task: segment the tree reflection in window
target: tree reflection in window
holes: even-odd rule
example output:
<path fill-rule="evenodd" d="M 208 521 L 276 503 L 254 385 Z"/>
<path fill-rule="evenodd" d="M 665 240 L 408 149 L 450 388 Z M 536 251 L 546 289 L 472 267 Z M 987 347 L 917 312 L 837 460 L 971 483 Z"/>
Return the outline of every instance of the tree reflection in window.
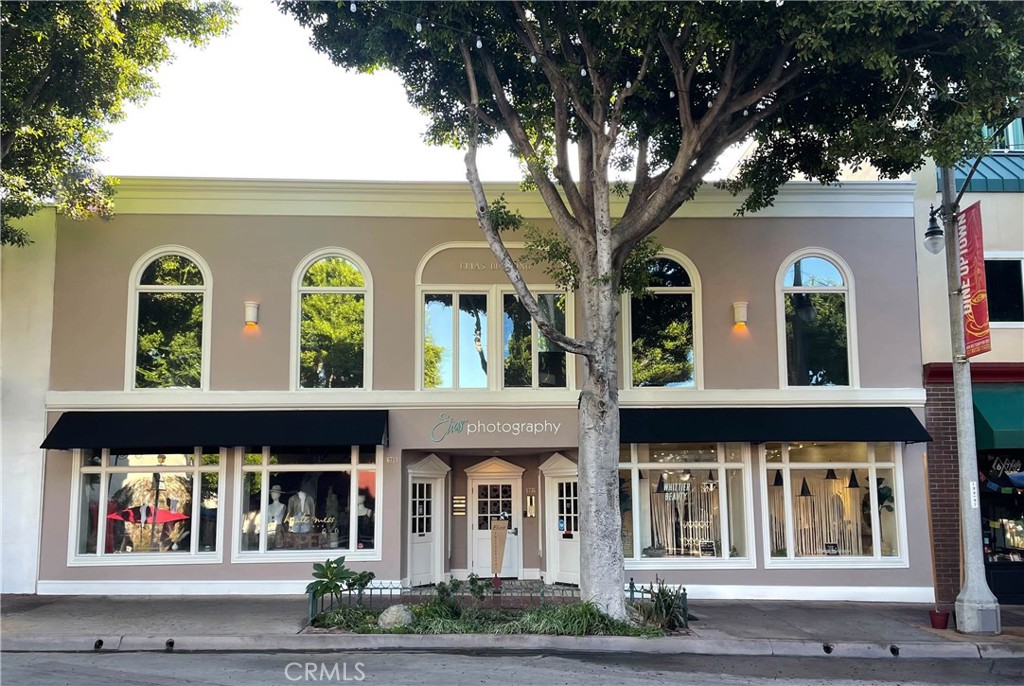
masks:
<path fill-rule="evenodd" d="M 631 297 L 632 371 L 633 387 L 682 387 L 694 385 L 693 308 L 693 288 L 689 274 L 677 261 L 664 257 L 651 261 L 649 286 L 643 297 Z"/>
<path fill-rule="evenodd" d="M 565 388 L 567 384 L 567 355 L 537 328 L 525 308 L 513 294 L 505 294 L 503 298 L 503 335 L 504 387 L 540 387 Z M 557 293 L 542 293 L 537 295 L 538 304 L 554 327 L 562 333 L 566 332 L 566 295 Z"/>
<path fill-rule="evenodd" d="M 846 302 L 846 283 L 839 269 L 830 261 L 821 257 L 803 257 L 793 262 L 787 270 L 783 287 L 788 383 L 792 386 L 816 386 L 849 385 L 848 337 Z"/>
<path fill-rule="evenodd" d="M 300 289 L 301 314 L 300 331 L 300 386 L 304 388 L 358 388 L 363 386 L 364 370 L 365 310 L 365 282 L 362 272 L 351 262 L 341 257 L 333 256 L 318 260 L 309 267 L 304 275 Z"/>
<path fill-rule="evenodd" d="M 424 388 L 486 388 L 488 384 L 488 295 L 481 293 L 426 293 L 423 302 L 423 334 Z"/>
<path fill-rule="evenodd" d="M 171 254 L 158 257 L 148 264 L 141 276 L 138 291 L 135 388 L 200 388 L 202 381 L 202 345 L 205 287 L 203 276 L 195 262 L 181 255 Z"/>

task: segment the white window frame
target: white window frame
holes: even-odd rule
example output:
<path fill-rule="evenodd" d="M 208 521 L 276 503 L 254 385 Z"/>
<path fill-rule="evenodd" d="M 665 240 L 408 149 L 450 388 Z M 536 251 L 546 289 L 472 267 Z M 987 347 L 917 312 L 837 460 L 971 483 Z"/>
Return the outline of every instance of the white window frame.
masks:
<path fill-rule="evenodd" d="M 1024 252 L 1010 251 L 987 251 L 984 256 L 984 261 L 1018 261 L 1022 272 L 1022 283 L 1024 283 Z M 989 325 L 991 329 L 1020 329 L 1024 328 L 1024 322 L 996 322 L 990 321 Z"/>
<path fill-rule="evenodd" d="M 556 393 L 560 391 L 564 392 L 575 388 L 575 364 L 572 356 L 567 358 L 567 388 L 538 387 L 535 373 L 532 387 L 504 387 L 503 360 L 503 339 L 504 295 L 514 293 L 510 285 L 436 284 L 417 285 L 416 323 L 417 327 L 416 347 L 416 390 L 434 393 L 462 393 L 488 391 Z M 487 383 L 483 388 L 460 388 L 458 384 L 458 297 L 465 295 L 485 295 L 488 299 L 486 333 L 488 341 L 486 350 L 488 362 Z M 453 355 L 453 388 L 427 388 L 424 384 L 424 298 L 428 295 L 453 295 L 453 308 L 455 312 L 452 325 Z M 530 286 L 530 291 L 535 294 L 566 294 L 566 335 L 571 336 L 575 334 L 574 323 L 575 301 L 572 293 L 567 293 L 553 285 Z M 537 346 L 533 345 L 533 366 L 536 371 Z M 536 344 L 537 324 L 531 319 Z"/>
<path fill-rule="evenodd" d="M 691 295 L 691 323 L 693 347 L 694 382 L 692 386 L 678 387 L 637 387 L 633 385 L 632 322 L 631 293 L 622 293 L 620 309 L 623 329 L 621 359 L 623 360 L 621 372 L 625 389 L 643 393 L 649 391 L 656 394 L 667 392 L 688 392 L 704 389 L 703 338 L 702 315 L 702 291 L 700 275 L 694 263 L 688 257 L 677 251 L 663 248 L 656 257 L 668 259 L 676 262 L 686 270 L 691 283 L 690 287 L 650 287 L 645 290 L 653 294 L 686 295 Z"/>
<path fill-rule="evenodd" d="M 135 263 L 129 275 L 128 302 L 127 320 L 124 389 L 128 391 L 150 393 L 185 392 L 199 390 L 205 391 L 209 389 L 211 354 L 213 284 L 211 270 L 203 258 L 195 251 L 187 247 L 179 245 L 165 245 L 153 249 L 142 255 Z M 136 356 L 138 333 L 138 311 L 139 295 L 144 292 L 198 292 L 203 294 L 203 302 L 201 382 L 199 389 L 174 387 L 160 388 L 135 388 Z M 145 269 L 155 260 L 168 255 L 179 255 L 192 261 L 200 270 L 203 280 L 203 286 L 143 286 L 140 282 Z"/>
<path fill-rule="evenodd" d="M 290 390 L 296 391 L 320 393 L 329 392 L 353 392 L 371 390 L 373 386 L 373 280 L 369 267 L 361 257 L 352 251 L 338 247 L 324 247 L 316 250 L 305 256 L 299 263 L 293 274 L 291 288 L 290 341 L 290 353 L 289 368 Z M 361 294 L 364 298 L 364 322 L 363 383 L 362 387 L 342 388 L 303 388 L 300 383 L 300 351 L 301 303 L 302 295 L 307 293 Z M 338 257 L 351 263 L 361 271 L 364 282 L 364 287 L 302 287 L 302 281 L 307 271 L 315 262 L 330 257 Z"/>
<path fill-rule="evenodd" d="M 639 455 L 650 449 L 650 444 L 630 444 L 630 462 L 619 462 L 618 469 L 630 471 L 632 507 L 635 514 L 632 518 L 633 556 L 624 558 L 625 570 L 676 569 L 717 569 L 756 568 L 757 564 L 753 517 L 753 492 L 751 476 L 751 460 L 750 443 L 719 442 L 715 444 L 719 461 L 711 462 L 666 464 L 639 461 Z M 722 553 L 722 557 L 676 557 L 646 558 L 642 557 L 641 534 L 642 510 L 643 500 L 640 489 L 640 470 L 649 471 L 681 471 L 718 470 L 718 484 L 726 484 L 726 470 L 741 471 L 743 480 L 744 516 L 744 533 L 747 543 L 747 556 L 732 557 L 729 552 L 728 489 L 720 485 L 719 510 L 719 519 Z M 740 450 L 741 459 L 737 461 L 726 461 L 727 453 L 729 449 Z"/>
<path fill-rule="evenodd" d="M 828 392 L 833 390 L 859 388 L 860 384 L 855 291 L 853 274 L 848 264 L 836 253 L 828 249 L 817 247 L 806 247 L 791 254 L 784 260 L 777 274 L 775 291 L 776 295 L 777 348 L 780 389 L 810 389 L 814 392 Z M 790 385 L 788 379 L 788 363 L 785 318 L 785 296 L 791 293 L 841 293 L 845 295 L 847 334 L 847 359 L 849 384 L 828 386 Z M 844 287 L 823 287 L 811 286 L 791 287 L 785 286 L 785 278 L 790 267 L 798 260 L 810 257 L 816 257 L 831 262 L 839 272 L 844 281 Z"/>
<path fill-rule="evenodd" d="M 906 502 L 902 464 L 903 460 L 903 443 L 867 442 L 869 461 L 827 462 L 790 462 L 788 449 L 793 442 L 780 442 L 783 447 L 781 462 L 768 462 L 766 458 L 766 443 L 758 446 L 761 477 L 761 510 L 763 549 L 766 569 L 904 568 L 909 567 Z M 829 470 L 868 470 L 872 509 L 872 556 L 828 556 L 796 557 L 794 549 L 793 496 L 793 472 Z M 876 477 L 878 469 L 892 469 L 899 556 L 882 556 L 880 518 L 878 511 Z M 773 557 L 770 550 L 771 540 L 769 528 L 769 483 L 776 468 L 783 473 L 783 497 L 785 505 L 785 530 L 787 545 L 787 557 Z M 875 445 L 886 444 L 892 447 L 892 461 L 876 461 L 875 456 Z"/>
<path fill-rule="evenodd" d="M 201 464 L 201 455 L 213 453 L 196 446 L 193 451 L 194 465 L 178 465 L 111 466 L 110 461 L 110 449 L 100 449 L 101 463 L 93 466 L 83 464 L 84 450 L 75 448 L 72 452 L 72 488 L 70 509 L 67 560 L 68 566 L 138 566 L 222 563 L 223 559 L 226 492 L 225 475 L 226 449 L 218 449 L 219 459 L 217 465 L 205 466 Z M 108 482 L 107 476 L 112 473 L 142 473 L 151 474 L 155 472 L 174 473 L 188 472 L 193 481 L 191 522 L 199 521 L 201 504 L 201 473 L 214 473 L 218 475 L 218 504 L 216 534 L 216 551 L 198 551 L 199 535 L 190 535 L 190 550 L 170 553 L 133 553 L 120 554 L 106 553 L 106 506 L 97 509 L 97 529 L 96 554 L 78 553 L 78 534 L 80 530 L 81 502 L 83 475 L 98 474 L 100 478 L 99 505 L 109 503 Z M 141 449 L 133 452 L 116 454 L 152 454 L 157 449 Z"/>
<path fill-rule="evenodd" d="M 262 461 L 261 465 L 244 465 L 244 457 L 247 452 L 242 446 L 235 449 L 233 527 L 239 532 L 246 514 L 243 499 L 244 477 L 246 473 L 260 473 L 263 485 L 260 498 L 260 526 L 258 550 L 241 550 L 241 536 L 235 536 L 231 552 L 231 561 L 239 563 L 265 563 L 322 561 L 325 556 L 332 557 L 343 555 L 350 561 L 378 561 L 382 559 L 384 544 L 382 536 L 382 521 L 388 505 L 383 487 L 383 445 L 376 446 L 374 463 L 359 464 L 360 445 L 338 446 L 339 450 L 350 449 L 351 459 L 349 463 L 314 464 L 310 463 L 283 464 L 269 464 L 272 446 L 261 447 Z M 280 550 L 267 550 L 267 517 L 263 516 L 267 509 L 269 497 L 270 473 L 295 472 L 346 472 L 351 474 L 349 503 L 357 504 L 358 488 L 357 472 L 375 470 L 374 549 L 344 548 Z M 350 506 L 349 521 L 349 544 L 358 542 L 357 519 L 354 506 Z"/>
<path fill-rule="evenodd" d="M 502 370 L 497 381 L 501 390 L 522 390 L 555 391 L 575 388 L 575 356 L 561 350 L 566 360 L 566 385 L 562 387 L 543 387 L 539 385 L 539 340 L 542 334 L 535 320 L 530 316 L 531 334 L 531 387 L 506 387 L 504 380 L 504 329 L 503 320 L 505 312 L 503 299 L 508 295 L 516 296 L 514 289 L 509 287 L 500 287 L 497 294 L 499 315 L 498 328 L 498 342 L 499 362 Z M 530 288 L 536 298 L 547 295 L 565 296 L 565 334 L 571 337 L 575 335 L 574 326 L 574 305 L 572 294 L 554 287 L 544 288 Z"/>

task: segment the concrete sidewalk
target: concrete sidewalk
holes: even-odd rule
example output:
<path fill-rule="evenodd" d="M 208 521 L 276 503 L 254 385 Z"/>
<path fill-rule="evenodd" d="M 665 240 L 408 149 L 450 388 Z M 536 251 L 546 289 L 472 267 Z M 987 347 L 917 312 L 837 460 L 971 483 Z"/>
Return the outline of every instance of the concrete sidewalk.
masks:
<path fill-rule="evenodd" d="M 303 634 L 307 599 L 303 596 L 126 597 L 122 596 L 3 596 L 0 600 L 0 650 L 9 652 L 142 651 L 282 651 L 417 650 L 493 652 L 627 652 L 669 654 L 714 654 L 886 658 L 1024 658 L 1024 606 L 1002 606 L 1004 635 L 996 637 L 966 637 L 951 630 L 935 631 L 928 626 L 927 605 L 873 603 L 765 601 L 690 601 L 690 612 L 699 619 L 691 623 L 691 635 L 651 639 L 619 637 L 564 637 L 525 635 L 401 635 Z"/>

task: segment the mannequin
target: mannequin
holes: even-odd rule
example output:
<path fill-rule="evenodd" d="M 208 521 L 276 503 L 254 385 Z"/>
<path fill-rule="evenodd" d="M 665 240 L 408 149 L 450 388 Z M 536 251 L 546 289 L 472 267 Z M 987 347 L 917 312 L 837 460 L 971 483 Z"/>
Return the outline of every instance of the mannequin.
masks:
<path fill-rule="evenodd" d="M 374 548 L 374 541 L 373 500 L 365 489 L 360 489 L 357 497 L 356 514 L 358 518 L 357 523 L 358 538 L 357 543 L 357 548 Z"/>
<path fill-rule="evenodd" d="M 270 501 L 268 504 L 268 533 L 274 533 L 279 525 L 284 522 L 286 507 L 284 503 L 280 502 L 280 498 L 282 491 L 280 485 L 274 484 L 270 490 Z"/>
<path fill-rule="evenodd" d="M 288 500 L 286 517 L 289 523 L 289 530 L 296 533 L 307 533 L 311 530 L 311 526 L 315 513 L 315 509 L 313 501 L 304 491 L 299 491 Z"/>

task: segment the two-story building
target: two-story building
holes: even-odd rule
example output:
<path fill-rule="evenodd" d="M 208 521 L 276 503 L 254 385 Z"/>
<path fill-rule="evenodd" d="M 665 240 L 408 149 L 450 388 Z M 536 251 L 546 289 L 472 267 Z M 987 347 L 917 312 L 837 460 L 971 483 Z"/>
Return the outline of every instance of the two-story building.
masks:
<path fill-rule="evenodd" d="M 552 345 L 529 320 L 479 234 L 470 193 L 462 184 L 125 179 L 118 194 L 116 219 L 78 223 L 45 213 L 32 219 L 33 247 L 4 250 L 4 589 L 59 593 L 145 594 L 302 592 L 313 562 L 344 554 L 348 565 L 374 571 L 380 583 L 417 585 L 492 571 L 492 521 L 509 522 L 500 576 L 578 583 L 577 404 L 584 366 Z M 662 247 L 645 297 L 623 296 L 621 323 L 621 438 L 619 489 L 626 580 L 684 583 L 693 597 L 932 601 L 933 589 L 928 514 L 914 185 L 906 182 L 854 182 L 837 189 L 794 182 L 783 189 L 774 207 L 750 217 L 734 217 L 735 198 L 706 188 L 654 235 Z M 581 328 L 577 297 L 557 289 L 539 266 L 524 273 L 551 318 L 569 334 Z M 540 199 L 511 185 L 491 188 L 541 227 L 551 225 Z"/>
<path fill-rule="evenodd" d="M 1024 432 L 1024 129 L 1019 118 L 1005 130 L 992 153 L 981 159 L 974 174 L 966 181 L 977 160 L 970 159 L 955 166 L 955 189 L 967 188 L 960 203 L 961 210 L 980 201 L 983 231 L 987 298 L 990 321 L 991 350 L 971 359 L 971 367 L 978 466 L 978 487 L 982 516 L 983 543 L 988 584 L 1001 603 L 1024 604 Z M 937 601 L 952 604 L 961 587 L 958 453 L 954 407 L 945 254 L 931 255 L 919 248 L 924 376 L 928 398 L 927 427 L 934 440 L 929 449 L 928 468 Z M 918 172 L 917 223 L 920 230 L 927 225 L 930 206 L 941 206 L 933 164 Z"/>

